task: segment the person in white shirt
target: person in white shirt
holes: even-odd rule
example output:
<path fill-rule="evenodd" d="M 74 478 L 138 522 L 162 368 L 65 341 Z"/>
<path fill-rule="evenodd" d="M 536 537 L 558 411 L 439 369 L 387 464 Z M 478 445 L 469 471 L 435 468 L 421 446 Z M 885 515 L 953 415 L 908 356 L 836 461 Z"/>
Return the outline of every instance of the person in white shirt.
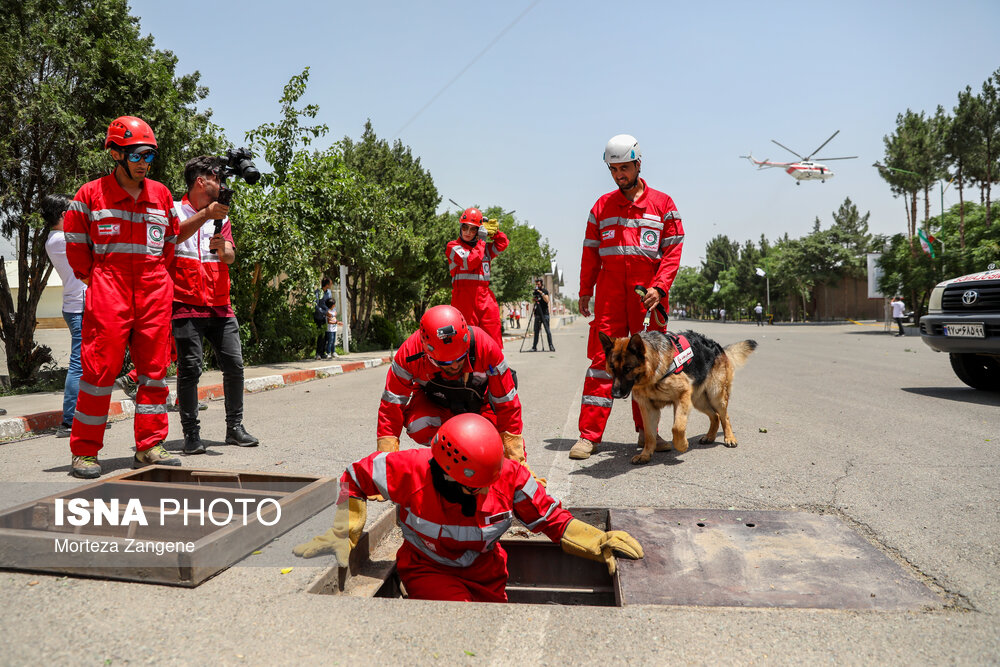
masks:
<path fill-rule="evenodd" d="M 339 358 L 339 354 L 337 354 L 335 350 L 338 327 L 337 312 L 335 306 L 335 300 L 331 298 L 325 301 L 325 305 L 327 309 L 326 318 L 326 332 L 324 344 L 324 359 Z"/>
<path fill-rule="evenodd" d="M 763 326 L 762 319 L 763 311 L 763 307 L 759 301 L 754 308 L 754 310 L 756 317 L 756 321 L 758 326 Z"/>
<path fill-rule="evenodd" d="M 75 276 L 66 256 L 66 241 L 63 229 L 63 219 L 73 197 L 65 194 L 49 194 L 42 201 L 42 215 L 46 225 L 50 230 L 45 245 L 46 252 L 61 280 L 63 287 L 62 315 L 71 333 L 71 354 L 64 389 L 63 414 L 61 423 L 56 429 L 56 437 L 69 437 L 74 417 L 82 372 L 81 353 L 83 315 L 87 285 Z"/>
<path fill-rule="evenodd" d="M 897 296 L 891 300 L 892 314 L 893 318 L 898 327 L 897 337 L 904 336 L 903 321 L 905 314 L 905 304 L 901 297 Z"/>

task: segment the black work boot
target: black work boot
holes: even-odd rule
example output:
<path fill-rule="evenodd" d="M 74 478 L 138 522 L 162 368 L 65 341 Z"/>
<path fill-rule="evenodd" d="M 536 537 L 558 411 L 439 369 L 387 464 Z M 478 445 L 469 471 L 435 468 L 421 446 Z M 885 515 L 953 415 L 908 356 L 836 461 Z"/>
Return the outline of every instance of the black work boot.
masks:
<path fill-rule="evenodd" d="M 185 433 L 184 440 L 183 453 L 186 455 L 196 455 L 206 453 L 206 449 L 204 444 L 200 438 L 200 432 L 196 430 L 190 433 Z"/>
<path fill-rule="evenodd" d="M 242 424 L 238 424 L 227 428 L 225 443 L 245 447 L 252 447 L 259 445 L 259 440 L 247 432 Z"/>

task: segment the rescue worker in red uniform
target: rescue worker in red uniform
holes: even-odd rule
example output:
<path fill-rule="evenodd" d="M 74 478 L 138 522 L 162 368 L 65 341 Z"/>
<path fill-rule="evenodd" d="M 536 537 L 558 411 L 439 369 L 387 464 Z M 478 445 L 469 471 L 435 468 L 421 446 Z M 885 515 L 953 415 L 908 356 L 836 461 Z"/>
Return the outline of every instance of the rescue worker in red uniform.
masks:
<path fill-rule="evenodd" d="M 567 553 L 606 563 L 612 575 L 616 570 L 615 551 L 633 559 L 644 557 L 641 545 L 625 531 L 606 532 L 572 517 L 524 467 L 506 459 L 496 429 L 480 415 L 466 414 L 451 418 L 437 431 L 429 451 L 425 449 L 388 453 L 374 453 L 350 465 L 341 478 L 341 492 L 333 529 L 293 549 L 294 554 L 308 558 L 325 553 L 335 553 L 340 564 L 347 565 L 350 551 L 359 542 L 366 519 L 366 497 L 378 494 L 397 505 L 397 520 L 405 541 L 396 553 L 398 573 L 409 599 L 494 602 L 506 602 L 507 554 L 498 542 L 516 517 L 534 532 L 542 532 Z"/>
<path fill-rule="evenodd" d="M 70 441 L 73 475 L 92 479 L 102 474 L 97 456 L 102 447 L 112 390 L 124 356 L 126 345 L 130 346 L 139 384 L 136 398 L 134 423 L 136 451 L 133 468 L 151 464 L 180 465 L 180 461 L 161 446 L 168 433 L 166 370 L 169 362 L 170 317 L 173 293 L 172 268 L 179 225 L 170 191 L 162 184 L 145 177 L 156 155 L 157 140 L 148 124 L 137 117 L 124 116 L 111 121 L 104 144 L 116 164 L 113 173 L 81 186 L 65 217 L 67 257 L 77 277 L 88 284 L 82 328 L 82 376 Z"/>
<path fill-rule="evenodd" d="M 468 326 L 461 312 L 452 306 L 440 305 L 428 309 L 421 318 L 420 327 L 398 349 L 387 375 L 378 415 L 377 434 L 377 451 L 389 452 L 399 451 L 399 437 L 404 427 L 411 438 L 420 445 L 427 446 L 443 423 L 454 415 L 468 413 L 482 413 L 500 433 L 507 457 L 525 465 L 526 454 L 522 430 L 521 407 L 513 375 L 504 358 L 502 350 L 481 328 Z"/>
<path fill-rule="evenodd" d="M 606 369 L 605 355 L 597 333 L 602 331 L 613 338 L 629 336 L 642 330 L 646 312 L 661 306 L 669 313 L 668 293 L 679 267 L 684 234 L 680 215 L 670 196 L 651 188 L 639 176 L 641 165 L 641 151 L 636 139 L 629 135 L 617 135 L 608 141 L 603 157 L 618 188 L 598 199 L 590 212 L 584 241 L 581 268 L 579 310 L 586 317 L 591 316 L 590 301 L 597 289 L 588 343 L 588 357 L 591 363 L 585 377 L 579 422 L 580 438 L 570 450 L 569 458 L 587 459 L 601 442 L 612 405 L 612 379 Z M 643 434 L 642 417 L 637 403 L 632 399 L 632 409 L 636 432 Z M 666 320 L 650 317 L 650 330 L 666 331 Z M 634 291 L 639 284 L 647 291 L 641 299 Z M 665 447 L 670 445 L 658 438 L 658 443 Z"/>
<path fill-rule="evenodd" d="M 507 248 L 509 241 L 506 235 L 498 229 L 498 222 L 492 219 L 484 221 L 482 212 L 476 208 L 469 208 L 464 211 L 460 219 L 460 237 L 447 243 L 446 250 L 452 282 L 452 294 L 451 305 L 461 311 L 469 325 L 481 327 L 503 348 L 501 320 L 498 303 L 489 286 L 491 277 L 491 261 Z"/>

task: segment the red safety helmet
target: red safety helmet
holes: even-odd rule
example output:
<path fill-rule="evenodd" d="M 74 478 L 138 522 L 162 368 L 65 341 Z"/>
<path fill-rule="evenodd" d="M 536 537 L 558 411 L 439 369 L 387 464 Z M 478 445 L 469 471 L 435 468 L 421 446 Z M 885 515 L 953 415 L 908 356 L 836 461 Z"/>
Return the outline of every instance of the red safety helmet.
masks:
<path fill-rule="evenodd" d="M 448 475 L 464 486 L 475 488 L 489 487 L 499 479 L 504 455 L 503 445 L 496 427 L 485 418 L 475 413 L 467 413 L 452 417 L 440 427 L 431 442 L 432 456 Z"/>
<path fill-rule="evenodd" d="M 464 357 L 468 352 L 471 338 L 469 329 L 463 314 L 456 308 L 449 305 L 439 305 L 428 309 L 421 318 L 420 325 L 420 338 L 426 354 L 433 360 L 442 366 L 452 363 Z"/>
<path fill-rule="evenodd" d="M 109 148 L 113 145 L 124 147 L 135 145 L 147 145 L 157 148 L 157 143 L 153 131 L 147 123 L 140 118 L 129 116 L 121 116 L 112 121 L 108 128 L 104 148 Z"/>
<path fill-rule="evenodd" d="M 465 210 L 460 218 L 460 223 L 472 225 L 478 227 L 482 226 L 483 218 L 483 213 L 477 208 L 473 207 Z"/>

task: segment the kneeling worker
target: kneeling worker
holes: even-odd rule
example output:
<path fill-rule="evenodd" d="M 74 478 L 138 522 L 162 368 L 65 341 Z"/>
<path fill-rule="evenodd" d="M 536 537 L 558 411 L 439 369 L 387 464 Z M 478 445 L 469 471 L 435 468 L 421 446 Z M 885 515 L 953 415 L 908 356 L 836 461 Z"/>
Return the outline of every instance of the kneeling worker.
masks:
<path fill-rule="evenodd" d="M 399 348 L 388 372 L 378 414 L 377 447 L 378 451 L 397 451 L 403 426 L 416 443 L 427 446 L 443 423 L 457 414 L 481 413 L 500 430 L 506 456 L 525 465 L 526 455 L 522 430 L 521 407 L 513 375 L 498 344 L 479 327 L 468 326 L 460 310 L 448 305 L 440 305 L 428 309 L 421 318 L 420 327 Z"/>
<path fill-rule="evenodd" d="M 506 602 L 507 553 L 498 542 L 517 516 L 531 531 L 542 532 L 554 542 L 560 542 L 565 552 L 607 564 L 612 575 L 617 567 L 613 551 L 633 559 L 644 557 L 641 545 L 624 531 L 604 531 L 576 519 L 535 480 L 526 468 L 504 457 L 503 447 L 494 425 L 480 415 L 466 414 L 451 418 L 437 431 L 429 451 L 425 449 L 374 453 L 350 465 L 341 478 L 341 496 L 333 527 L 327 533 L 292 549 L 295 555 L 308 558 L 326 553 L 335 553 L 340 564 L 347 564 L 350 551 L 360 539 L 366 519 L 366 497 L 379 494 L 397 505 L 397 520 L 405 540 L 397 552 L 397 570 L 410 599 Z"/>

